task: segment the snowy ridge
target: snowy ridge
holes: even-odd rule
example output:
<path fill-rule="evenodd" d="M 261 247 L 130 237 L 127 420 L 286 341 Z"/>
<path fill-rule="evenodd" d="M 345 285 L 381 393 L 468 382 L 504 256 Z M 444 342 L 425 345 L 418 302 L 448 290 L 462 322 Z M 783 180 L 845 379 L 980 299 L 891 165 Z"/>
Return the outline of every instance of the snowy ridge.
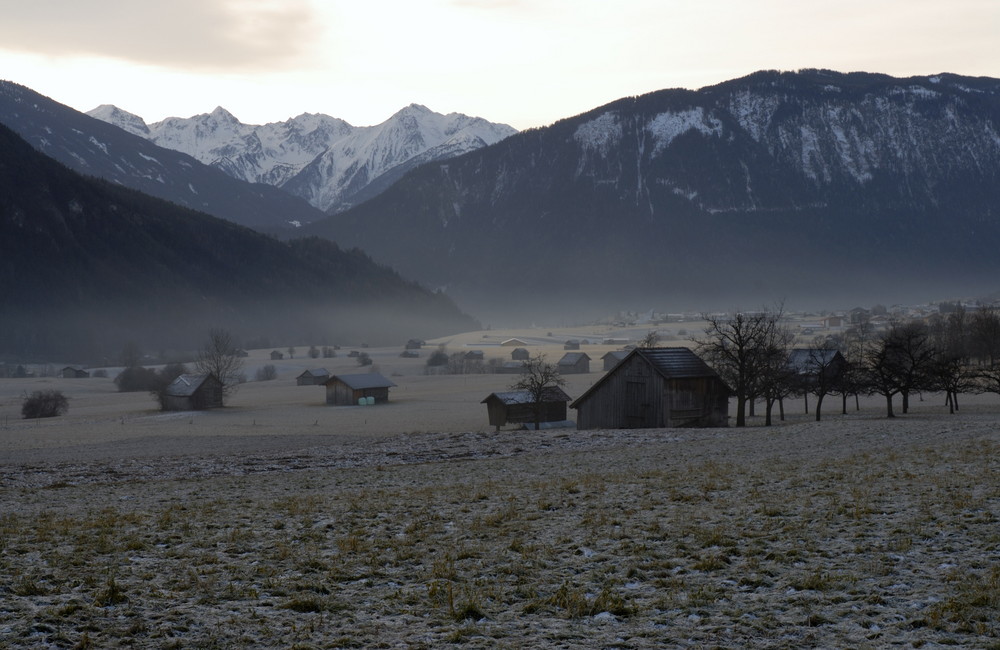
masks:
<path fill-rule="evenodd" d="M 512 127 L 456 113 L 442 115 L 415 104 L 404 108 L 380 125 L 356 128 L 343 120 L 324 115 L 306 113 L 282 122 L 259 125 L 246 125 L 220 106 L 210 113 L 184 118 L 171 117 L 147 127 L 141 118 L 112 106 L 101 106 L 87 114 L 149 139 L 160 146 L 185 153 L 238 179 L 277 186 L 305 199 L 323 211 L 336 212 L 349 207 L 359 194 L 364 195 L 367 187 L 395 169 L 417 159 L 426 162 L 452 157 L 496 142 L 516 132 Z"/>

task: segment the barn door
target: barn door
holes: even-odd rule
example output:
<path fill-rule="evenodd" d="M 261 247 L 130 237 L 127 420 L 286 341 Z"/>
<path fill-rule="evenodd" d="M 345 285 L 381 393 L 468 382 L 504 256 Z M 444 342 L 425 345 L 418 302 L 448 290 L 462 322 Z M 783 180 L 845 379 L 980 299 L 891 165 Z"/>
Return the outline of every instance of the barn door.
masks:
<path fill-rule="evenodd" d="M 626 381 L 625 407 L 626 417 L 626 428 L 643 428 L 647 426 L 646 421 L 647 410 L 649 406 L 646 399 L 645 382 L 639 381 Z"/>

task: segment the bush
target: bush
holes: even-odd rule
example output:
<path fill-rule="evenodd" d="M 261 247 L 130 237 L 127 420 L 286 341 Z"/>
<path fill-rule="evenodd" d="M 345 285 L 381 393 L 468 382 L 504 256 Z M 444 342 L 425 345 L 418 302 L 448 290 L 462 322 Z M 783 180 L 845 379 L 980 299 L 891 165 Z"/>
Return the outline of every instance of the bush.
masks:
<path fill-rule="evenodd" d="M 277 372 L 276 367 L 272 364 L 268 364 L 257 369 L 255 373 L 255 381 L 267 381 L 277 379 Z"/>
<path fill-rule="evenodd" d="M 139 366 L 127 367 L 114 379 L 114 383 L 117 385 L 119 392 L 141 392 L 154 391 L 158 389 L 160 382 L 160 378 L 155 370 Z"/>
<path fill-rule="evenodd" d="M 44 391 L 35 391 L 29 396 L 25 396 L 22 402 L 22 418 L 27 419 L 60 416 L 68 411 L 68 399 L 59 390 L 46 390 Z"/>

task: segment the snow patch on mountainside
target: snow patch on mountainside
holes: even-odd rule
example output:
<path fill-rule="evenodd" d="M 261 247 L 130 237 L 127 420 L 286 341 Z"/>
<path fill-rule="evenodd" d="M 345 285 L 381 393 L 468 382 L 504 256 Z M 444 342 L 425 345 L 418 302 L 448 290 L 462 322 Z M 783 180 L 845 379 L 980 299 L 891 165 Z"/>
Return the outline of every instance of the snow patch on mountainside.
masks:
<path fill-rule="evenodd" d="M 647 126 L 647 130 L 653 135 L 655 142 L 654 155 L 667 148 L 676 137 L 693 130 L 707 136 L 718 136 L 722 134 L 723 125 L 720 120 L 707 114 L 704 108 L 696 107 L 686 111 L 661 113 L 652 119 Z"/>
<path fill-rule="evenodd" d="M 605 155 L 612 149 L 618 146 L 622 137 L 622 126 L 617 114 L 608 112 L 578 126 L 574 134 L 574 139 L 585 149 Z"/>

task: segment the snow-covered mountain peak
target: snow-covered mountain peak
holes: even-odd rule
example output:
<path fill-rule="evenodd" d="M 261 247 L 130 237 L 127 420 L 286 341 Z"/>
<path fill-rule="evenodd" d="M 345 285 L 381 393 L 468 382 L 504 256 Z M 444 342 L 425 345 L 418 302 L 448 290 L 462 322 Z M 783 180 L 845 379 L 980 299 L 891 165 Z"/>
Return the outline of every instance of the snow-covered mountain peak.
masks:
<path fill-rule="evenodd" d="M 103 104 L 87 112 L 87 115 L 100 120 L 114 125 L 130 133 L 144 137 L 149 137 L 149 127 L 141 117 L 110 104 Z"/>
<path fill-rule="evenodd" d="M 158 145 L 186 153 L 239 179 L 275 185 L 304 198 L 322 210 L 337 211 L 379 178 L 411 161 L 424 162 L 446 158 L 494 143 L 516 132 L 512 127 L 457 113 L 441 114 L 415 103 L 402 108 L 384 122 L 375 126 L 356 127 L 341 119 L 322 114 L 304 113 L 284 121 L 259 125 L 245 125 L 223 107 L 185 119 L 172 117 L 151 125 L 143 135 Z M 94 117 L 120 125 L 107 110 Z"/>

